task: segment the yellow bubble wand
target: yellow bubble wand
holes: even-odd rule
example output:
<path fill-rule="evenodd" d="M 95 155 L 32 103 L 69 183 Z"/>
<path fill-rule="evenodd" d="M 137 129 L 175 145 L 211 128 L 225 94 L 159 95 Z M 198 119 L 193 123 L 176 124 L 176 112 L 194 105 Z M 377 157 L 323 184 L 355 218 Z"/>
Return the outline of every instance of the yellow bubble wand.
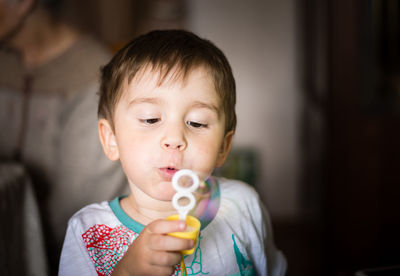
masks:
<path fill-rule="evenodd" d="M 201 224 L 199 220 L 192 216 L 188 215 L 189 211 L 193 209 L 196 203 L 193 193 L 198 187 L 200 182 L 197 174 L 192 171 L 187 169 L 183 169 L 174 174 L 172 181 L 173 188 L 177 191 L 176 192 L 172 199 L 172 204 L 174 208 L 178 211 L 179 215 L 174 215 L 167 218 L 167 220 L 183 220 L 187 223 L 187 228 L 185 232 L 175 232 L 169 233 L 169 235 L 180 238 L 188 239 L 192 239 L 194 242 L 194 247 L 188 250 L 182 250 L 181 267 L 181 275 L 187 275 L 186 267 L 184 261 L 184 255 L 189 255 L 193 253 L 195 249 L 197 243 L 197 239 Z M 180 179 L 187 177 L 191 179 L 191 186 L 186 186 L 180 185 Z M 188 204 L 184 205 L 180 205 L 179 201 L 184 198 L 188 199 Z"/>

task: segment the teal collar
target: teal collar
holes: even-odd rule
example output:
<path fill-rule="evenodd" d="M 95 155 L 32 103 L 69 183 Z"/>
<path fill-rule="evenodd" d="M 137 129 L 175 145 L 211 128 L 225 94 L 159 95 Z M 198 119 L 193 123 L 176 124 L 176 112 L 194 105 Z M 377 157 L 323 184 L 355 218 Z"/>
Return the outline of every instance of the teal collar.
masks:
<path fill-rule="evenodd" d="M 120 205 L 120 199 L 121 199 L 127 196 L 121 196 L 117 197 L 111 201 L 109 203 L 111 209 L 119 221 L 125 226 L 136 233 L 140 233 L 143 229 L 145 226 L 137 222 L 127 215 L 123 210 Z"/>

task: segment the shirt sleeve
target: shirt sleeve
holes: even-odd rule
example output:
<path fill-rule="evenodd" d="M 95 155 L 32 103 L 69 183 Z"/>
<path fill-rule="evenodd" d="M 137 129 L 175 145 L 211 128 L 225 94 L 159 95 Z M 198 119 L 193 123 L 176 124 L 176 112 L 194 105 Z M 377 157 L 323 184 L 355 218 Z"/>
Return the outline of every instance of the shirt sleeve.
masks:
<path fill-rule="evenodd" d="M 251 188 L 248 193 L 248 197 L 246 197 L 246 207 L 242 206 L 242 212 L 247 219 L 246 223 L 248 227 L 245 234 L 250 238 L 250 245 L 248 253 L 258 274 L 256 275 L 279 276 L 285 276 L 287 264 L 283 253 L 275 246 L 272 227 L 270 217 L 268 212 L 255 190 Z"/>
<path fill-rule="evenodd" d="M 84 276 L 97 276 L 93 263 L 90 258 L 81 236 L 82 230 L 80 225 L 76 220 L 71 219 L 68 225 L 67 231 L 61 254 L 59 269 L 59 276 L 79 275 Z"/>
<path fill-rule="evenodd" d="M 286 259 L 280 250 L 275 246 L 271 222 L 268 212 L 255 189 L 248 185 L 239 181 L 229 180 L 223 186 L 224 201 L 223 206 L 231 206 L 227 209 L 224 208 L 223 212 L 230 215 L 225 218 L 228 222 L 228 230 L 234 233 L 237 250 L 235 249 L 236 260 L 241 270 L 246 269 L 247 264 L 251 264 L 253 270 L 253 274 L 265 276 L 284 276 L 286 272 Z"/>
<path fill-rule="evenodd" d="M 269 215 L 264 205 L 260 201 L 260 207 L 267 235 L 264 241 L 265 253 L 267 257 L 267 265 L 268 275 L 273 276 L 284 276 L 286 272 L 287 266 L 287 262 L 285 257 L 281 251 L 275 246 L 273 236 L 273 232 Z"/>

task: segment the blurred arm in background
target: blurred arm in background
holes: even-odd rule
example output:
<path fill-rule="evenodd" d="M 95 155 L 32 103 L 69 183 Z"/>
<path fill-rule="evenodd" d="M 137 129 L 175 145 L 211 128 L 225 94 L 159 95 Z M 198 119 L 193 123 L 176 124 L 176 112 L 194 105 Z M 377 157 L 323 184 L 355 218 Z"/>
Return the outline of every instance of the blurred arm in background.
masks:
<path fill-rule="evenodd" d="M 89 203 L 112 199 L 115 195 L 123 193 L 126 186 L 125 179 L 119 166 L 105 158 L 98 139 L 97 128 L 97 105 L 98 77 L 99 68 L 109 60 L 110 54 L 100 43 L 88 35 L 81 33 L 63 20 L 60 13 L 62 5 L 61 1 L 53 0 L 2 0 L 0 4 L 0 129 L 0 161 L 17 161 L 23 164 L 32 180 L 33 188 L 39 204 L 40 214 L 42 218 L 46 247 L 52 274 L 57 270 L 59 255 L 68 219 L 76 211 Z"/>

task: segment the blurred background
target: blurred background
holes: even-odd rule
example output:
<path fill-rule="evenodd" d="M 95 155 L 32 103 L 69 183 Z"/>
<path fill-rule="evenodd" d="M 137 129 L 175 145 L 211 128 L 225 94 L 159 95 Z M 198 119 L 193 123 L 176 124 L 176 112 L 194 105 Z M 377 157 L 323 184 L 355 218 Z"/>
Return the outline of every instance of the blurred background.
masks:
<path fill-rule="evenodd" d="M 303 275 L 354 275 L 356 271 L 367 268 L 400 265 L 400 75 L 400 0 L 199 0 L 88 0 L 84 1 L 66 1 L 64 15 L 72 23 L 106 43 L 112 51 L 116 51 L 133 38 L 152 29 L 184 28 L 212 41 L 223 50 L 232 66 L 237 84 L 237 106 L 238 124 L 233 150 L 226 165 L 215 173 L 245 180 L 258 190 L 271 215 L 276 243 L 288 259 L 288 276 Z"/>

